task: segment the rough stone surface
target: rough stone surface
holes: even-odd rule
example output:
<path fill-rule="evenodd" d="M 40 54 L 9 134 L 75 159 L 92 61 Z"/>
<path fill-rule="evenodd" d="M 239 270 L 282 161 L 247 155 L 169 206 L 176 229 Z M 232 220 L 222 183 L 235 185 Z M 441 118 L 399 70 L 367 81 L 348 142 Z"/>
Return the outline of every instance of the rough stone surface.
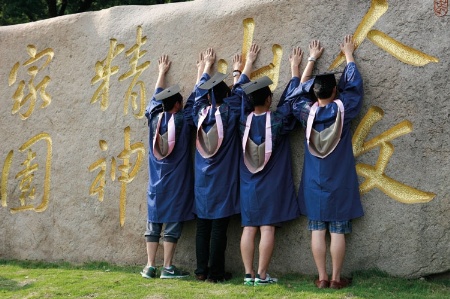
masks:
<path fill-rule="evenodd" d="M 241 51 L 244 37 L 243 20 L 251 17 L 255 25 L 253 41 L 263 46 L 255 68 L 266 66 L 273 60 L 272 45 L 279 44 L 283 51 L 275 98 L 279 97 L 290 76 L 288 56 L 293 45 L 306 50 L 311 39 L 320 39 L 326 48 L 317 66 L 318 71 L 326 70 L 339 52 L 338 44 L 344 35 L 355 31 L 370 7 L 370 1 L 199 0 L 191 2 L 153 6 L 126 6 L 46 20 L 33 23 L 0 28 L 1 47 L 0 52 L 0 137 L 1 204 L 0 209 L 0 259 L 63 260 L 72 262 L 105 261 L 120 264 L 145 264 L 146 258 L 143 234 L 146 218 L 147 159 L 145 154 L 138 172 L 130 182 L 122 179 L 118 166 L 123 164 L 125 128 L 130 127 L 130 145 L 142 143 L 148 153 L 148 132 L 145 118 L 135 118 L 130 104 L 128 114 L 123 114 L 126 94 L 133 78 L 118 79 L 130 69 L 129 63 L 132 57 L 125 54 L 136 42 L 139 25 L 147 41 L 140 49 L 148 52 L 138 59 L 138 65 L 151 62 L 138 79 L 144 82 L 147 102 L 152 93 L 156 79 L 158 57 L 166 52 L 173 61 L 168 77 L 169 84 L 179 83 L 186 97 L 195 83 L 197 53 L 210 46 L 216 49 L 218 58 L 226 60 L 230 72 L 232 55 Z M 384 171 L 385 175 L 410 187 L 436 195 L 427 203 L 404 204 L 394 199 L 377 187 L 362 195 L 365 216 L 354 221 L 354 232 L 347 238 L 346 275 L 356 270 L 377 268 L 397 276 L 414 277 L 448 271 L 450 267 L 450 191 L 448 180 L 450 173 L 450 120 L 449 79 L 450 16 L 439 17 L 434 14 L 432 1 L 389 1 L 389 7 L 373 27 L 407 46 L 440 59 L 423 66 L 415 66 L 402 62 L 366 38 L 354 54 L 364 79 L 365 95 L 361 116 L 353 122 L 355 129 L 371 106 L 379 106 L 384 112 L 383 118 L 373 126 L 365 140 L 373 138 L 404 120 L 410 120 L 413 131 L 392 140 L 394 151 Z M 311 275 L 316 272 L 310 249 L 310 236 L 306 229 L 306 219 L 302 217 L 283 226 L 276 234 L 276 247 L 269 273 L 297 272 Z M 43 201 L 48 147 L 46 140 L 51 140 L 51 155 L 48 204 L 42 213 L 32 210 L 11 213 L 21 205 L 20 197 L 26 183 L 20 184 L 28 149 L 21 151 L 28 141 L 36 157 L 29 165 L 39 165 L 30 182 L 35 188 L 35 200 L 25 197 L 23 204 L 36 208 Z M 102 112 L 100 102 L 89 103 L 103 80 L 94 83 L 95 65 L 107 57 L 111 38 L 124 45 L 124 50 L 113 59 L 111 65 L 119 67 L 117 73 L 112 73 L 109 82 L 109 106 Z M 195 222 L 187 223 L 175 257 L 176 264 L 193 270 L 195 266 Z M 239 244 L 241 230 L 239 216 L 234 216 L 229 231 L 227 262 L 231 271 L 243 272 Z M 31 66 L 39 68 L 31 85 L 37 86 L 47 75 L 51 80 L 44 89 L 51 97 L 51 103 L 42 109 L 43 98 L 38 89 L 34 108 L 28 118 L 22 120 L 19 114 L 25 114 L 32 102 L 24 99 L 30 93 Z M 299 129 L 291 134 L 295 182 L 299 183 L 303 154 L 303 131 Z M 100 168 L 90 172 L 89 167 L 101 158 L 106 158 L 104 201 L 89 191 Z M 35 45 L 37 55 L 48 48 L 54 55 L 47 66 L 43 64 L 49 56 L 37 57 L 36 61 L 28 65 L 27 45 Z M 378 147 L 356 158 L 357 162 L 375 166 L 380 153 Z M 126 215 L 123 227 L 119 223 L 119 204 L 122 186 L 126 186 Z M 22 79 L 25 84 L 22 107 L 14 114 L 14 96 Z M 137 153 L 133 152 L 130 157 L 131 168 L 135 166 Z M 100 150 L 99 140 L 107 141 L 108 149 Z M 49 139 L 42 139 L 40 133 L 48 133 Z M 114 181 L 109 173 L 115 168 Z M 16 79 L 9 74 L 16 69 Z M 110 166 L 113 156 L 117 165 Z M 141 99 L 137 85 L 134 90 Z"/>

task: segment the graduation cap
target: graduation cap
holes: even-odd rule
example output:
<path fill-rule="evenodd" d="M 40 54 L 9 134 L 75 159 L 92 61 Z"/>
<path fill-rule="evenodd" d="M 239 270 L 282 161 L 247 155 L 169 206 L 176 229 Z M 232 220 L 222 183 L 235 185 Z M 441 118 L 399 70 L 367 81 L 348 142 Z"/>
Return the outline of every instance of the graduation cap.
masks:
<path fill-rule="evenodd" d="M 215 74 L 207 81 L 198 86 L 199 89 L 208 90 L 212 89 L 215 86 L 224 80 L 228 75 L 223 73 L 218 72 Z"/>
<path fill-rule="evenodd" d="M 159 100 L 158 101 L 167 99 L 179 93 L 180 92 L 180 88 L 179 85 L 174 85 L 170 87 L 165 89 L 159 93 L 155 95 L 155 100 Z"/>
<path fill-rule="evenodd" d="M 222 82 L 228 75 L 223 73 L 218 72 L 212 76 L 209 80 L 203 83 L 198 86 L 199 89 L 208 90 L 210 95 L 212 110 L 211 108 L 209 112 L 211 116 L 213 114 L 216 107 L 216 103 L 215 96 L 213 90 L 214 86 L 215 86 Z"/>
<path fill-rule="evenodd" d="M 242 85 L 242 88 L 243 90 L 247 95 L 255 91 L 273 84 L 273 82 L 269 77 L 265 76 L 258 79 Z"/>
<path fill-rule="evenodd" d="M 317 83 L 321 85 L 331 85 L 336 86 L 336 81 L 335 74 L 342 73 L 342 71 L 337 71 L 335 72 L 327 72 L 314 75 L 310 76 L 310 77 L 314 79 L 314 83 Z"/>

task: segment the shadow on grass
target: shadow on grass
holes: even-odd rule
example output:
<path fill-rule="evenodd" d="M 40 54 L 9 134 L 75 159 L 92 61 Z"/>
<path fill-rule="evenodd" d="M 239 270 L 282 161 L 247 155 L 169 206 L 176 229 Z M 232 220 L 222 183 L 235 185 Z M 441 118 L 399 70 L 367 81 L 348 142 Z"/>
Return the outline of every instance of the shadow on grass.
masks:
<path fill-rule="evenodd" d="M 20 283 L 14 280 L 11 280 L 0 276 L 0 291 L 17 291 L 29 288 L 30 286 L 31 288 L 31 283 Z"/>

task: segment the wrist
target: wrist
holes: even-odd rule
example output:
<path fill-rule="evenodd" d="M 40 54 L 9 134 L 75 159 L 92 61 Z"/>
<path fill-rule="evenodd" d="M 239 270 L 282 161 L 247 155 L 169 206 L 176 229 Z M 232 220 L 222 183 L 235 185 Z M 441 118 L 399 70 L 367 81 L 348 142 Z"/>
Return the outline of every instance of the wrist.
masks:
<path fill-rule="evenodd" d="M 232 76 L 235 77 L 240 76 L 242 73 L 240 70 L 236 69 L 234 71 L 233 69 Z"/>
<path fill-rule="evenodd" d="M 309 56 L 311 57 L 308 57 L 308 61 L 316 62 L 317 60 L 318 59 L 313 56 Z"/>

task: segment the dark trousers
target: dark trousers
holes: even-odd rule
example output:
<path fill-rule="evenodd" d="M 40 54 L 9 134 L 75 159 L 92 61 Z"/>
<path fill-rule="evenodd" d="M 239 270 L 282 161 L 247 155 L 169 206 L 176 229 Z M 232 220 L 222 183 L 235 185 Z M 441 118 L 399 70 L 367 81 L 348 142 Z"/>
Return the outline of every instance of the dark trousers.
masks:
<path fill-rule="evenodd" d="M 196 245 L 197 268 L 194 273 L 197 275 L 204 275 L 208 278 L 218 280 L 224 279 L 225 269 L 225 252 L 227 244 L 227 230 L 230 218 L 229 216 L 224 218 L 216 219 L 205 219 L 197 218 Z"/>

